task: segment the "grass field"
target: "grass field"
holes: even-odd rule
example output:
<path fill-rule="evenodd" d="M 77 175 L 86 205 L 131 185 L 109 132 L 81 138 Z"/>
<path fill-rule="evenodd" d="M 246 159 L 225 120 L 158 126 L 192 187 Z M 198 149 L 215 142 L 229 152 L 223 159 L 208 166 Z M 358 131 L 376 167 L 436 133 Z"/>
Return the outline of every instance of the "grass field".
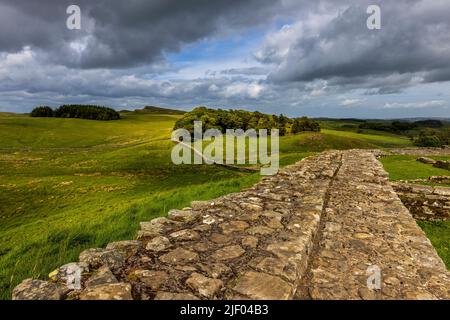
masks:
<path fill-rule="evenodd" d="M 114 240 L 129 239 L 134 236 L 139 222 L 165 215 L 169 209 L 186 207 L 191 200 L 209 199 L 250 186 L 260 179 L 259 174 L 244 173 L 211 166 L 176 166 L 171 163 L 170 152 L 173 145 L 169 138 L 174 124 L 179 115 L 169 115 L 125 113 L 122 120 L 105 122 L 71 119 L 54 119 L 32 118 L 25 115 L 5 114 L 0 113 L 0 299 L 9 299 L 12 288 L 26 277 L 43 278 L 57 266 L 76 260 L 79 252 L 88 247 L 103 246 Z M 391 135 L 365 134 L 328 129 L 320 133 L 306 133 L 294 136 L 282 137 L 280 141 L 280 165 L 287 165 L 307 156 L 327 149 L 376 148 L 410 146 L 410 141 L 403 137 Z"/>
<path fill-rule="evenodd" d="M 418 156 L 400 155 L 391 156 L 385 157 L 380 160 L 386 170 L 390 175 L 391 181 L 404 180 L 425 179 L 431 176 L 440 176 L 449 175 L 449 171 L 447 170 L 433 167 L 432 165 L 426 164 L 416 161 L 417 157 Z M 448 157 L 444 157 L 429 157 L 431 158 L 443 160 L 450 160 L 450 156 Z"/>
<path fill-rule="evenodd" d="M 450 271 L 450 221 L 440 221 L 434 222 L 418 221 L 419 226 L 423 229 L 427 236 L 429 238 L 437 252 L 444 262 Z"/>
<path fill-rule="evenodd" d="M 166 214 L 168 209 L 186 206 L 192 199 L 207 199 L 238 190 L 255 183 L 260 177 L 256 174 L 250 175 L 208 166 L 173 166 L 170 160 L 171 143 L 168 138 L 177 116 L 145 115 L 130 115 L 119 121 L 103 122 L 69 119 L 39 119 L 22 116 L 0 116 L 0 280 L 1 298 L 8 298 L 12 287 L 25 277 L 42 277 L 58 265 L 75 260 L 80 251 L 87 247 L 102 246 L 111 241 L 133 237 L 140 221 Z"/>

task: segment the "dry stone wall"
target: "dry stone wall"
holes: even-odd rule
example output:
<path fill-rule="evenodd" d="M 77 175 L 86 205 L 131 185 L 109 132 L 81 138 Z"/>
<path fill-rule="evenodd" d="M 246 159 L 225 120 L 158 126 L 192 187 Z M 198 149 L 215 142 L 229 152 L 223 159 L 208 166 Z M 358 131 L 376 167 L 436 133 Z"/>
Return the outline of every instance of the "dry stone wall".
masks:
<path fill-rule="evenodd" d="M 449 170 L 450 170 L 450 161 L 439 160 L 435 160 L 427 157 L 420 157 L 416 160 L 425 164 L 429 164 L 433 165 L 433 167 Z"/>
<path fill-rule="evenodd" d="M 413 217 L 419 220 L 439 221 L 440 220 L 450 220 L 450 188 L 437 186 L 418 185 L 407 183 L 392 183 L 392 186 L 399 196 L 403 203 L 409 210 Z"/>
<path fill-rule="evenodd" d="M 396 181 L 399 183 L 419 184 L 427 183 L 435 185 L 444 184 L 450 184 L 450 176 L 432 176 L 425 179 L 418 179 L 406 180 L 402 180 Z"/>
<path fill-rule="evenodd" d="M 450 278 L 442 261 L 388 183 L 387 175 L 371 152 L 352 150 L 326 152 L 306 159 L 281 171 L 278 175 L 264 178 L 252 188 L 207 202 L 192 202 L 190 208 L 170 211 L 167 217 L 142 223 L 136 240 L 111 243 L 106 248 L 89 249 L 80 254 L 79 262 L 63 266 L 51 273 L 48 281 L 28 279 L 14 289 L 13 299 L 79 299 L 84 300 L 107 299 L 163 300 L 228 299 L 393 299 L 449 299 Z M 382 287 L 368 289 L 366 269 L 376 263 L 382 271 Z M 75 267 L 81 270 L 81 289 L 73 290 L 67 286 L 70 270 Z"/>
<path fill-rule="evenodd" d="M 397 149 L 393 148 L 389 149 L 390 152 L 394 154 L 406 155 L 410 155 L 431 156 L 445 156 L 450 155 L 450 147 L 446 146 L 447 147 L 439 148 L 405 148 Z"/>

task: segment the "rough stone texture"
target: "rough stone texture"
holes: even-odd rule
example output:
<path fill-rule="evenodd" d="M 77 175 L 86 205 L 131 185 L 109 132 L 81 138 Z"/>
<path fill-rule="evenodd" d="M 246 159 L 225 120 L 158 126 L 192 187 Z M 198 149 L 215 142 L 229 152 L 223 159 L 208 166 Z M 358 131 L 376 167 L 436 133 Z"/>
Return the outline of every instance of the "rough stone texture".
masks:
<path fill-rule="evenodd" d="M 422 179 L 404 180 L 400 180 L 396 182 L 403 183 L 408 183 L 412 184 L 423 183 L 444 184 L 450 184 L 450 176 L 432 176 L 426 179 Z"/>
<path fill-rule="evenodd" d="M 177 231 L 170 234 L 169 236 L 172 240 L 173 239 L 180 241 L 183 241 L 196 240 L 200 238 L 200 235 L 195 231 L 187 229 L 185 229 L 183 230 Z"/>
<path fill-rule="evenodd" d="M 169 276 L 166 272 L 162 271 L 148 270 L 134 270 L 128 277 L 128 279 L 143 283 L 146 286 L 155 291 L 159 289 L 169 278 Z"/>
<path fill-rule="evenodd" d="M 450 147 L 446 146 L 448 147 L 440 148 L 411 148 L 391 149 L 389 150 L 391 153 L 403 155 L 412 155 L 429 156 L 450 155 Z"/>
<path fill-rule="evenodd" d="M 181 248 L 177 248 L 164 255 L 160 257 L 160 260 L 164 263 L 174 264 L 178 264 L 181 263 L 181 264 L 193 262 L 198 260 L 198 254 L 195 252 L 191 251 Z"/>
<path fill-rule="evenodd" d="M 167 249 L 171 246 L 171 243 L 169 239 L 165 237 L 161 236 L 158 236 L 154 238 L 147 243 L 146 250 L 157 252 L 159 252 L 163 251 Z"/>
<path fill-rule="evenodd" d="M 140 225 L 141 229 L 138 233 L 138 239 L 142 239 L 151 238 L 162 235 L 175 228 L 181 223 L 179 222 L 162 217 L 161 217 L 148 222 L 141 222 Z"/>
<path fill-rule="evenodd" d="M 158 292 L 155 297 L 155 300 L 175 300 L 179 301 L 184 300 L 200 300 L 199 298 L 189 293 L 178 293 L 162 292 Z"/>
<path fill-rule="evenodd" d="M 95 286 L 87 289 L 80 295 L 80 300 L 132 300 L 133 298 L 131 292 L 132 288 L 130 284 L 124 283 L 116 283 L 112 284 L 107 284 Z"/>
<path fill-rule="evenodd" d="M 426 157 L 420 157 L 416 160 L 425 164 L 429 164 L 433 165 L 433 167 L 449 170 L 450 170 L 450 161 L 436 160 Z"/>
<path fill-rule="evenodd" d="M 221 280 L 208 278 L 198 273 L 194 273 L 187 279 L 186 284 L 189 286 L 201 296 L 211 299 L 217 294 L 224 284 Z"/>
<path fill-rule="evenodd" d="M 450 220 L 450 188 L 446 187 L 438 187 L 419 185 L 400 183 L 392 183 L 392 186 L 399 196 L 403 203 L 409 210 L 415 219 L 422 220 L 436 221 L 443 220 Z"/>
<path fill-rule="evenodd" d="M 434 167 L 443 169 L 450 170 L 450 161 L 445 161 L 440 160 L 436 161 L 433 165 Z"/>
<path fill-rule="evenodd" d="M 238 245 L 233 245 L 235 246 L 231 246 L 223 248 L 218 250 L 212 255 L 212 259 L 214 260 L 221 261 L 225 261 L 237 258 L 244 254 L 246 252 Z"/>
<path fill-rule="evenodd" d="M 114 275 L 111 271 L 107 266 L 103 266 L 94 273 L 85 283 L 85 287 L 95 287 L 93 286 L 108 284 L 113 283 L 117 283 L 118 281 Z"/>
<path fill-rule="evenodd" d="M 125 258 L 129 258 L 129 257 L 134 255 L 138 252 L 142 245 L 143 244 L 139 241 L 135 240 L 136 241 L 126 241 L 114 242 L 107 245 L 106 249 L 109 250 L 115 250 L 122 254 Z"/>
<path fill-rule="evenodd" d="M 92 249 L 88 249 L 80 253 L 79 258 L 80 262 L 85 263 L 91 268 L 97 269 L 103 265 L 107 265 L 111 269 L 117 269 L 123 266 L 125 262 L 124 256 L 118 251 L 98 248 L 94 248 Z"/>
<path fill-rule="evenodd" d="M 256 300 L 287 300 L 293 297 L 294 290 L 294 286 L 290 284 L 278 277 L 269 275 L 264 273 L 246 272 L 238 278 L 237 285 L 233 288 L 237 293 Z"/>
<path fill-rule="evenodd" d="M 426 157 L 420 157 L 416 160 L 419 162 L 426 164 L 435 164 L 436 162 L 436 160 Z"/>
<path fill-rule="evenodd" d="M 20 284 L 14 288 L 12 295 L 12 300 L 62 300 L 63 294 L 58 285 L 48 282 L 39 280 L 27 279 Z"/>
<path fill-rule="evenodd" d="M 194 201 L 189 208 L 169 212 L 168 218 L 158 218 L 148 222 L 142 222 L 138 237 L 142 245 L 111 245 L 106 249 L 90 249 L 80 254 L 80 261 L 87 264 L 92 271 L 106 265 L 119 283 L 102 284 L 86 288 L 87 279 L 82 278 L 83 289 L 73 296 L 80 299 L 135 299 L 139 300 L 245 299 L 449 299 L 450 277 L 442 261 L 388 182 L 387 175 L 375 157 L 379 153 L 372 151 L 351 150 L 347 151 L 331 151 L 307 158 L 280 171 L 277 175 L 263 178 L 258 184 L 241 192 L 224 196 L 210 201 Z M 371 290 L 367 285 L 367 269 L 374 264 L 380 268 L 382 279 L 381 290 Z M 30 284 L 26 282 L 15 289 L 16 297 L 29 298 L 48 296 L 48 283 L 34 287 L 32 296 L 19 295 Z"/>
<path fill-rule="evenodd" d="M 168 216 L 171 219 L 175 221 L 186 222 L 193 222 L 201 219 L 201 215 L 197 212 L 192 212 L 194 211 L 187 209 L 189 210 L 173 210 L 169 211 Z"/>

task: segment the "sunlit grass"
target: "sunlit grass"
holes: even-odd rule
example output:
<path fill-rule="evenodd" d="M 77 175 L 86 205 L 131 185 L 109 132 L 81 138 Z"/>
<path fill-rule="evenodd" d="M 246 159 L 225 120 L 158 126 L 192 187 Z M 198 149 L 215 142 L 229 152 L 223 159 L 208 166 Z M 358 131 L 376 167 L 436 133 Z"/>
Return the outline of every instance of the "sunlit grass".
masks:
<path fill-rule="evenodd" d="M 425 164 L 417 161 L 418 156 L 402 155 L 393 155 L 395 156 L 390 156 L 380 159 L 384 167 L 389 174 L 391 180 L 395 181 L 399 180 L 403 180 L 426 179 L 431 176 L 440 176 L 449 175 L 449 171 L 444 169 L 436 168 L 429 164 Z M 431 157 L 434 158 L 439 158 L 443 160 L 448 159 L 449 161 L 450 157 L 442 157 Z"/>
<path fill-rule="evenodd" d="M 450 269 L 450 221 L 443 221 L 433 222 L 419 221 L 418 223 L 424 231 L 432 243 L 440 257 L 441 257 L 448 269 Z"/>
<path fill-rule="evenodd" d="M 36 119 L 11 115 L 0 119 L 0 233 L 0 282 L 1 298 L 10 298 L 10 289 L 26 277 L 45 277 L 47 273 L 57 266 L 77 259 L 79 252 L 87 247 L 102 246 L 111 241 L 134 237 L 139 222 L 166 214 L 169 209 L 187 206 L 191 200 L 212 198 L 250 186 L 261 178 L 258 174 L 246 174 L 206 165 L 198 166 L 190 165 L 176 166 L 171 163 L 170 152 L 173 144 L 169 139 L 176 116 L 142 115 L 130 115 L 119 121 L 102 122 L 72 119 Z"/>

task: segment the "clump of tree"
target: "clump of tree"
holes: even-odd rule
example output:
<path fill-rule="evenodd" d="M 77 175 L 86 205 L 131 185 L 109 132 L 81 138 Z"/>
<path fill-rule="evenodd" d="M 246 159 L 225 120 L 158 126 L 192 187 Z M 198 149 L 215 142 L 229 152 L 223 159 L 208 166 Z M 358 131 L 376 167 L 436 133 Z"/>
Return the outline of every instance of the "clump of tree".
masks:
<path fill-rule="evenodd" d="M 441 128 L 445 125 L 439 120 L 435 120 L 431 119 L 429 120 L 421 120 L 413 123 L 419 127 L 430 128 Z"/>
<path fill-rule="evenodd" d="M 225 133 L 227 129 L 241 129 L 245 130 L 252 129 L 275 129 L 281 127 L 279 121 L 279 117 L 273 118 L 275 117 L 257 112 L 252 112 L 240 110 L 209 109 L 205 107 L 199 107 L 186 114 L 176 122 L 175 129 L 183 128 L 193 133 L 195 121 L 201 121 L 204 131 L 211 129 L 217 129 L 224 133 Z M 284 116 L 281 120 L 284 121 Z"/>
<path fill-rule="evenodd" d="M 444 125 L 443 121 L 432 119 L 429 120 L 409 121 L 368 121 L 359 125 L 360 130 L 363 129 L 368 129 L 389 132 L 408 136 L 417 147 L 441 147 L 450 144 L 450 131 L 449 127 Z"/>
<path fill-rule="evenodd" d="M 416 146 L 423 147 L 442 147 L 446 145 L 450 145 L 450 129 L 446 128 L 441 130 L 438 130 L 429 128 L 427 129 L 422 129 L 417 137 L 413 138 L 413 141 Z"/>
<path fill-rule="evenodd" d="M 194 133 L 194 121 L 202 121 L 203 130 L 213 129 L 217 129 L 223 133 L 228 129 L 241 129 L 245 131 L 251 129 L 259 130 L 262 129 L 267 129 L 269 134 L 271 129 L 278 129 L 281 136 L 286 135 L 289 129 L 295 121 L 283 115 L 268 115 L 257 111 L 253 112 L 241 110 L 233 110 L 211 109 L 204 107 L 199 107 L 186 114 L 176 122 L 174 130 L 182 128 Z M 303 130 L 296 131 L 320 131 L 320 127 L 318 123 L 306 118 L 301 121 Z"/>
<path fill-rule="evenodd" d="M 54 116 L 54 112 L 52 108 L 47 106 L 40 106 L 33 109 L 30 115 L 32 117 L 52 117 Z"/>
<path fill-rule="evenodd" d="M 301 132 L 309 131 L 314 132 L 320 132 L 321 129 L 319 123 L 313 120 L 306 117 L 301 117 L 303 118 L 298 118 L 294 119 L 291 130 L 291 133 L 295 134 Z"/>
<path fill-rule="evenodd" d="M 412 122 L 410 121 L 401 121 L 395 120 L 397 121 L 368 121 L 359 125 L 359 129 L 367 129 L 381 131 L 389 132 L 399 134 L 403 134 L 409 131 L 417 130 L 423 128 L 439 128 L 443 127 L 443 123 L 439 120 L 424 120 Z"/>
<path fill-rule="evenodd" d="M 54 110 L 49 107 L 38 107 L 34 109 L 31 113 L 31 117 L 47 117 L 70 118 L 74 118 L 94 120 L 100 120 L 104 121 L 111 120 L 116 120 L 120 119 L 120 114 L 113 109 L 101 106 L 89 105 L 63 105 Z"/>
<path fill-rule="evenodd" d="M 367 129 L 395 133 L 399 133 L 415 129 L 419 126 L 416 123 L 404 121 L 394 121 L 390 122 L 388 121 L 384 121 L 382 122 L 366 122 L 359 125 L 360 130 L 361 129 Z"/>

